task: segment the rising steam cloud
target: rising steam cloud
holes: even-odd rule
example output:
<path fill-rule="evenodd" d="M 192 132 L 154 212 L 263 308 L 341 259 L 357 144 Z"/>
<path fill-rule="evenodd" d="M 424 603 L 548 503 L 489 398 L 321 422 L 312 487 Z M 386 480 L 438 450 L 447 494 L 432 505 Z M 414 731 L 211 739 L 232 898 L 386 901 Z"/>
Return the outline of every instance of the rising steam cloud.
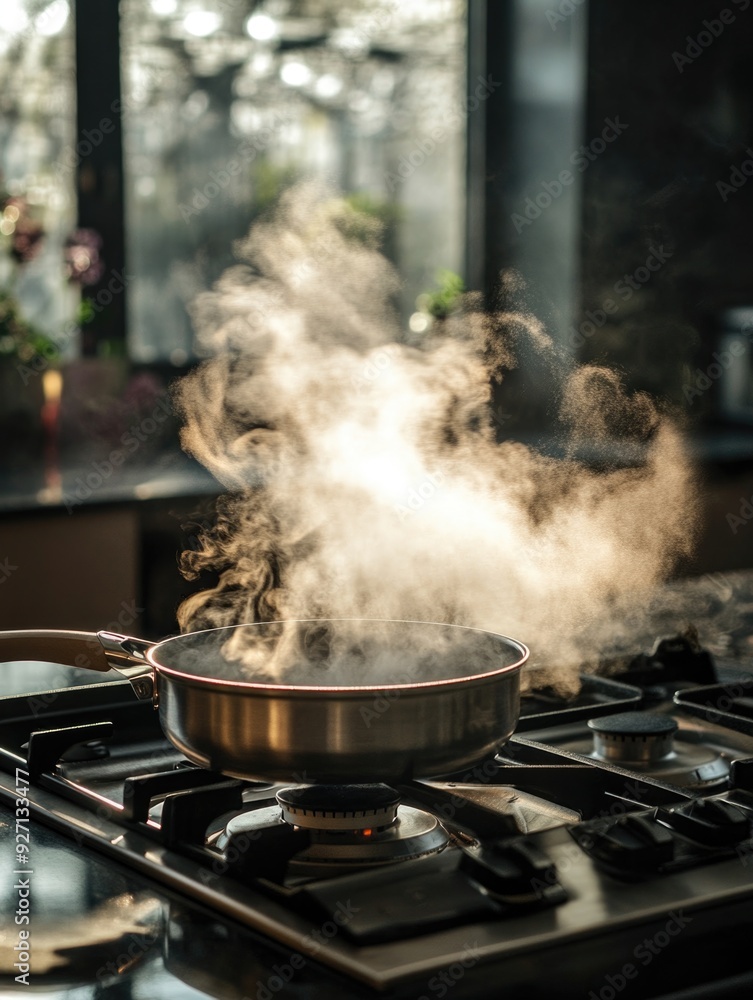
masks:
<path fill-rule="evenodd" d="M 398 275 L 376 248 L 375 233 L 357 232 L 342 202 L 306 186 L 287 193 L 272 219 L 255 226 L 236 254 L 241 262 L 195 303 L 194 318 L 200 347 L 211 358 L 179 383 L 175 396 L 184 421 L 182 444 L 231 491 L 221 504 L 217 525 L 203 536 L 201 550 L 183 553 L 183 570 L 189 577 L 207 569 L 220 572 L 218 585 L 186 599 L 178 614 L 183 631 L 248 622 L 298 618 L 382 618 L 453 622 L 498 631 L 528 643 L 536 661 L 579 664 L 598 654 L 604 639 L 599 625 L 634 610 L 692 547 L 695 518 L 693 478 L 679 432 L 644 393 L 626 393 L 616 372 L 601 367 L 576 365 L 557 350 L 536 319 L 518 312 L 483 314 L 475 297 L 416 343 L 408 343 L 392 304 Z M 565 442 L 564 456 L 554 459 L 516 442 L 497 443 L 490 409 L 492 381 L 501 381 L 500 398 L 504 399 L 504 374 L 532 351 L 550 374 Z M 638 455 L 629 465 L 601 462 L 597 470 L 578 459 L 585 445 L 611 455 L 620 447 Z"/>

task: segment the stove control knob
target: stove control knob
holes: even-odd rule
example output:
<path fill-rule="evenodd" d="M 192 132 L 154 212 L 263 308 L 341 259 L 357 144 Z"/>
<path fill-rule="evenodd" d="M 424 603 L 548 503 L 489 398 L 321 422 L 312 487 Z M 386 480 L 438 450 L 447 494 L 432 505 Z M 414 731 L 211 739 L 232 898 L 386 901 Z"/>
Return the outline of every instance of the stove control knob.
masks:
<path fill-rule="evenodd" d="M 534 903 L 545 906 L 559 903 L 567 899 L 567 894 L 559 882 L 555 864 L 533 843 L 503 842 L 483 845 L 480 850 L 463 849 L 460 870 L 484 887 L 495 898 L 514 903 Z"/>
<path fill-rule="evenodd" d="M 659 810 L 658 817 L 661 821 L 682 835 L 705 846 L 714 847 L 732 846 L 749 838 L 751 834 L 751 823 L 748 814 L 737 806 L 723 799 L 703 799 L 697 798 L 676 807 Z"/>
<path fill-rule="evenodd" d="M 648 816 L 630 814 L 606 820 L 601 819 L 574 827 L 570 833 L 587 854 L 611 868 L 626 874 L 639 874 L 654 871 L 674 858 L 675 841 L 671 833 Z"/>

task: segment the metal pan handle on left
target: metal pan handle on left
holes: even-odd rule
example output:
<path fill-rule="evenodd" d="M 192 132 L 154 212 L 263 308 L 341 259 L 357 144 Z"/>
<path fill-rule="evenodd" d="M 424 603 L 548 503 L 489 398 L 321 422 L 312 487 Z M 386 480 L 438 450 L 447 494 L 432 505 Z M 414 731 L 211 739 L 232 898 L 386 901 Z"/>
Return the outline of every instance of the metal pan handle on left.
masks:
<path fill-rule="evenodd" d="M 0 632 L 0 662 L 34 660 L 63 664 L 100 672 L 115 669 L 129 680 L 137 696 L 142 699 L 151 699 L 153 695 L 153 671 L 145 656 L 145 652 L 153 644 L 142 640 L 113 634 L 66 630 L 39 629 Z"/>

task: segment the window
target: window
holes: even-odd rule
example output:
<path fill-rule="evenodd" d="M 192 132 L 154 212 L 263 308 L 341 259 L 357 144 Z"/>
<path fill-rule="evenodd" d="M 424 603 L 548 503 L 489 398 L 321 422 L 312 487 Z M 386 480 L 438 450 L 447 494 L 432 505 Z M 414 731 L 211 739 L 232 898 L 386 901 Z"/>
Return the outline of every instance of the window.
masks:
<path fill-rule="evenodd" d="M 123 443 L 131 424 L 156 406 L 172 376 L 195 361 L 188 305 L 233 262 L 233 244 L 287 184 L 312 176 L 328 182 L 357 208 L 377 216 L 385 225 L 385 248 L 403 277 L 401 312 L 407 324 L 420 294 L 435 288 L 438 270 L 463 273 L 464 255 L 467 102 L 466 5 L 462 0 L 125 0 L 4 0 L 0 36 L 0 413 L 2 474 L 10 506 L 55 502 Z M 107 480 L 109 498 L 134 495 L 134 484 L 176 459 L 175 424 L 168 424 Z"/>
<path fill-rule="evenodd" d="M 73 21 L 67 0 L 5 0 L 0 25 L 0 357 L 28 360 L 33 354 L 40 334 L 55 335 L 76 312 L 78 291 L 67 282 L 64 245 L 76 225 L 75 167 L 68 152 L 75 146 L 75 87 Z M 8 395 L 12 387 L 3 383 Z"/>
<path fill-rule="evenodd" d="M 127 259 L 133 280 L 128 289 L 129 353 L 139 362 L 167 359 L 182 365 L 191 354 L 192 335 L 185 307 L 199 290 L 209 286 L 232 261 L 232 241 L 245 233 L 254 217 L 288 184 L 303 177 L 321 177 L 354 199 L 360 208 L 378 214 L 387 226 L 387 249 L 404 277 L 403 313 L 413 312 L 416 295 L 433 286 L 437 269 L 461 270 L 463 249 L 465 132 L 461 101 L 465 91 L 465 4 L 459 0 L 382 0 L 297 0 L 123 0 L 121 25 L 125 155 Z"/>

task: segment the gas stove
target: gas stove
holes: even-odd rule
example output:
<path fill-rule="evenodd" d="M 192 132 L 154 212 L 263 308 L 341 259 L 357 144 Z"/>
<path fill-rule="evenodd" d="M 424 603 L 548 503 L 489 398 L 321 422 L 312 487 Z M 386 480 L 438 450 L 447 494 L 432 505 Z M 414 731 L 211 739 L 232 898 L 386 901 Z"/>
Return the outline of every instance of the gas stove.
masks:
<path fill-rule="evenodd" d="M 564 700 L 546 689 L 524 696 L 516 734 L 500 751 L 461 773 L 399 784 L 316 785 L 295 774 L 286 786 L 236 780 L 192 765 L 164 737 L 150 704 L 136 700 L 128 683 L 116 681 L 0 698 L 0 864 L 12 875 L 1 892 L 0 973 L 5 984 L 29 983 L 69 996 L 230 997 L 316 996 L 469 997 L 533 995 L 553 997 L 679 996 L 698 983 L 728 983 L 719 996 L 736 996 L 753 983 L 747 938 L 753 915 L 753 664 L 712 656 L 685 635 L 611 667 L 609 676 L 583 675 L 578 696 Z"/>

